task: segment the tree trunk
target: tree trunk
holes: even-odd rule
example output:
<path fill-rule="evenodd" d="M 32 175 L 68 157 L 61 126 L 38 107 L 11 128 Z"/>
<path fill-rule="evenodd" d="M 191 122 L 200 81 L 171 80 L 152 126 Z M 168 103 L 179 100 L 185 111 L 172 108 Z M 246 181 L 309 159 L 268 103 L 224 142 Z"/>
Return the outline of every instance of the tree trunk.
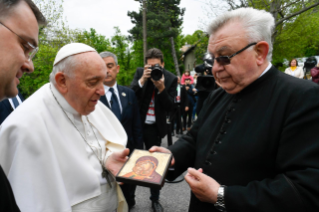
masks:
<path fill-rule="evenodd" d="M 145 60 L 147 49 L 147 35 L 146 20 L 146 11 L 147 7 L 146 4 L 146 0 L 143 0 L 143 48 L 144 58 L 144 62 L 145 64 Z"/>
<path fill-rule="evenodd" d="M 175 47 L 174 38 L 172 37 L 170 37 L 170 39 L 172 50 L 172 54 L 174 61 L 175 70 L 178 77 L 182 77 L 181 76 L 179 68 L 178 60 L 176 54 Z"/>

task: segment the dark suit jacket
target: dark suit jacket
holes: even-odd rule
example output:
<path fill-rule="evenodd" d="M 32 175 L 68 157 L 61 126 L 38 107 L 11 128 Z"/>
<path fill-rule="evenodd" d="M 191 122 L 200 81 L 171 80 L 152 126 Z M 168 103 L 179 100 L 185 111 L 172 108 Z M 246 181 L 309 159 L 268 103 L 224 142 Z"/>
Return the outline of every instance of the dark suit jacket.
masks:
<path fill-rule="evenodd" d="M 13 110 L 13 109 L 8 99 L 6 99 L 0 102 L 0 126 L 4 120 L 10 115 Z M 20 92 L 18 94 L 22 102 L 23 100 L 24 102 L 24 99 Z"/>
<path fill-rule="evenodd" d="M 154 86 L 153 81 L 149 80 L 144 84 L 142 88 L 139 85 L 138 80 L 142 77 L 144 70 L 143 68 L 137 68 L 134 78 L 131 84 L 131 88 L 134 90 L 138 100 L 140 111 L 141 120 L 144 125 L 146 116 L 152 96 L 153 90 L 155 89 L 155 113 L 157 129 L 158 129 L 162 139 L 167 133 L 166 120 L 166 116 L 170 114 L 174 107 L 174 98 L 176 95 L 177 77 L 168 71 L 164 69 L 163 74 L 164 72 L 165 84 L 165 88 L 159 95 L 157 89 Z"/>
<path fill-rule="evenodd" d="M 143 149 L 143 141 L 142 126 L 140 118 L 138 105 L 137 100 L 135 94 L 133 90 L 127 87 L 118 85 L 118 89 L 121 103 L 122 107 L 122 114 L 121 119 L 120 121 L 127 134 L 128 137 L 127 148 L 129 148 L 131 153 L 135 148 L 142 149 Z M 105 95 L 100 98 L 100 101 L 104 103 L 106 106 L 110 108 L 108 101 L 106 99 Z"/>
<path fill-rule="evenodd" d="M 202 168 L 205 174 L 213 178 L 222 185 L 226 185 L 225 196 L 226 211 L 237 211 L 252 212 L 261 211 L 282 212 L 319 211 L 319 119 L 319 86 L 306 80 L 301 80 L 283 73 L 272 67 L 268 72 L 237 94 L 229 94 L 220 88 L 212 92 L 207 99 L 198 118 L 189 132 L 169 147 L 175 158 L 175 176 L 179 176 L 189 167 Z M 212 204 L 202 202 L 192 194 L 190 206 L 190 211 L 213 212 L 219 212 Z"/>

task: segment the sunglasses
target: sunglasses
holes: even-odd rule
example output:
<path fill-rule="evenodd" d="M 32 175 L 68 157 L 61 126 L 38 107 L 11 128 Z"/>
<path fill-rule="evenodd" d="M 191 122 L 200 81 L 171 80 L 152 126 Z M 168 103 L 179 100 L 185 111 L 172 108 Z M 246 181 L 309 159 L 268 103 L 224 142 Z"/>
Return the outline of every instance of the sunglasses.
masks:
<path fill-rule="evenodd" d="M 225 65 L 229 65 L 230 63 L 230 59 L 242 52 L 252 46 L 258 44 L 255 42 L 253 43 L 247 45 L 247 46 L 235 53 L 230 56 L 222 56 L 215 58 L 214 57 L 213 55 L 212 57 L 213 61 L 215 59 L 218 63 L 223 66 Z"/>

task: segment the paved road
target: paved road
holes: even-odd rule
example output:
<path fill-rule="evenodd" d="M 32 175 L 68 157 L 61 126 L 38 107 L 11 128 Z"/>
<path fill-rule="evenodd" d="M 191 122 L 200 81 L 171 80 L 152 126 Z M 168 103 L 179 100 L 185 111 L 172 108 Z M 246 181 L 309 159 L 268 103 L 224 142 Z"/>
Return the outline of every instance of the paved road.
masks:
<path fill-rule="evenodd" d="M 184 179 L 181 183 L 165 183 L 164 187 L 162 188 L 160 197 L 160 201 L 164 208 L 164 212 L 187 212 L 188 210 L 190 195 L 190 190 L 188 185 Z M 138 186 L 136 192 L 136 205 L 132 208 L 131 212 L 152 212 L 151 203 L 149 199 L 150 195 L 150 189 L 145 187 Z M 162 141 L 162 146 L 167 148 L 167 138 L 165 137 Z M 178 139 L 175 137 L 173 137 L 173 143 Z"/>

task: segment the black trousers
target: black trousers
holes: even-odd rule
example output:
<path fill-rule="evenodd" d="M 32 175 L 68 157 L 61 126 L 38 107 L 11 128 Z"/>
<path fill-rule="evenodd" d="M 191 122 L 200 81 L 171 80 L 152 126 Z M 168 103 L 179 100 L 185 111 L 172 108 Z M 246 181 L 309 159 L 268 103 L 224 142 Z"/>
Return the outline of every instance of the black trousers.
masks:
<path fill-rule="evenodd" d="M 176 103 L 172 114 L 171 117 L 171 132 L 174 132 L 174 125 L 176 122 L 176 134 L 182 134 L 182 128 L 181 130 L 182 124 L 181 119 L 182 109 L 180 104 Z"/>
<path fill-rule="evenodd" d="M 155 122 L 155 124 L 148 125 L 150 124 L 144 124 L 143 131 L 143 138 L 146 150 L 150 149 L 151 147 L 155 145 L 157 146 L 161 146 L 161 138 L 159 134 L 159 132 Z M 151 188 L 150 190 L 151 194 L 150 199 L 153 201 L 158 201 L 159 199 L 160 194 L 160 190 Z M 162 126 L 165 127 L 167 126 Z"/>
<path fill-rule="evenodd" d="M 187 129 L 186 128 L 186 123 L 187 123 L 187 127 L 191 127 L 192 121 L 193 105 L 189 105 L 189 110 L 187 111 L 184 110 L 183 117 L 183 128 Z M 187 121 L 187 116 L 188 118 L 188 122 L 185 121 Z"/>

